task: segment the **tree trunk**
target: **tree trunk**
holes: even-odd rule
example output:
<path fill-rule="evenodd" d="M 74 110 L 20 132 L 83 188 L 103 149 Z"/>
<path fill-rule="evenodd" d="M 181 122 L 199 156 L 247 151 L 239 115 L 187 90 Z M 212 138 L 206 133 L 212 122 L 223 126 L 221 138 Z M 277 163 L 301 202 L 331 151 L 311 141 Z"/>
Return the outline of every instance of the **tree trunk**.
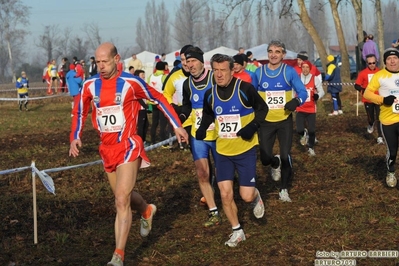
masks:
<path fill-rule="evenodd" d="M 321 59 L 323 67 L 326 68 L 327 62 L 327 53 L 324 45 L 322 40 L 316 30 L 312 22 L 309 17 L 304 0 L 298 0 L 299 10 L 300 10 L 299 17 L 304 27 L 307 31 L 311 37 L 317 49 Z"/>
<path fill-rule="evenodd" d="M 363 68 L 362 67 L 361 52 L 359 46 L 360 43 L 363 42 L 363 35 L 362 14 L 362 0 L 352 0 L 352 4 L 354 8 L 356 16 L 356 18 L 357 24 L 356 22 L 357 28 L 357 44 L 356 49 L 357 49 L 356 53 L 356 57 L 357 71 L 358 71 Z"/>
<path fill-rule="evenodd" d="M 381 1 L 377 0 L 376 2 L 375 0 L 375 6 L 377 18 L 377 23 L 378 41 L 378 45 L 379 49 L 380 57 L 379 67 L 382 68 L 383 66 L 383 62 L 382 57 L 383 59 L 384 43 L 384 31 L 383 26 L 384 28 L 384 23 L 382 17 L 381 5 Z"/>
<path fill-rule="evenodd" d="M 329 0 L 333 16 L 333 18 L 337 35 L 341 54 L 342 61 L 341 72 L 341 78 L 344 80 L 350 80 L 349 58 L 349 57 L 346 45 L 341 23 L 340 18 L 338 13 L 336 0 Z"/>

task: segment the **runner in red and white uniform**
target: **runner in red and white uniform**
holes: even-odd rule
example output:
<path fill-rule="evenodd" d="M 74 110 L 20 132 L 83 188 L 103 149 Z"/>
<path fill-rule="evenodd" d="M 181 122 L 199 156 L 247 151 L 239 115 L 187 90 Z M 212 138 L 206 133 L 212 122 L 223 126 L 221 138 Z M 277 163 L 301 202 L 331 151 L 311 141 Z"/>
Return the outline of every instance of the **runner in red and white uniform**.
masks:
<path fill-rule="evenodd" d="M 156 206 L 152 204 L 147 204 L 140 194 L 133 191 L 139 168 L 149 166 L 149 161 L 145 152 L 143 141 L 137 134 L 137 121 L 140 108 L 139 99 L 146 99 L 159 102 L 158 108 L 162 110 L 174 128 L 178 141 L 187 141 L 188 135 L 182 127 L 178 116 L 161 93 L 146 85 L 144 81 L 128 73 L 118 70 L 117 67 L 120 57 L 115 46 L 111 43 L 103 43 L 97 48 L 95 56 L 100 76 L 89 79 L 83 85 L 81 92 L 77 95 L 73 112 L 72 128 L 70 136 L 71 141 L 69 154 L 75 157 L 79 155 L 79 149 L 82 145 L 81 138 L 84 122 L 91 106 L 93 127 L 98 130 L 101 140 L 99 150 L 109 182 L 114 193 L 116 209 L 115 233 L 116 247 L 109 265 L 123 266 L 125 248 L 132 221 L 132 208 L 142 214 L 140 233 L 143 238 L 149 234 L 152 226 L 152 219 L 156 211 Z"/>

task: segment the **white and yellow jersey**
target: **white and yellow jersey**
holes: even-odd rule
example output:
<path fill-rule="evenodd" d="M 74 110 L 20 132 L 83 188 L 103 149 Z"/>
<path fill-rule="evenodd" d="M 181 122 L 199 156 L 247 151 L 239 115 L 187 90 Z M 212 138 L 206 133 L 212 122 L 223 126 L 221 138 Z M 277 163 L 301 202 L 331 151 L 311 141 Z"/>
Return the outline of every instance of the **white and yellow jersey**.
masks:
<path fill-rule="evenodd" d="M 380 122 L 384 125 L 390 125 L 399 122 L 399 73 L 392 73 L 385 69 L 382 69 L 373 75 L 370 81 L 364 94 L 364 97 L 374 103 L 381 105 L 380 110 Z M 390 95 L 393 95 L 397 97 L 392 106 L 388 106 L 383 104 L 383 98 Z M 374 93 L 378 92 L 378 94 Z"/>

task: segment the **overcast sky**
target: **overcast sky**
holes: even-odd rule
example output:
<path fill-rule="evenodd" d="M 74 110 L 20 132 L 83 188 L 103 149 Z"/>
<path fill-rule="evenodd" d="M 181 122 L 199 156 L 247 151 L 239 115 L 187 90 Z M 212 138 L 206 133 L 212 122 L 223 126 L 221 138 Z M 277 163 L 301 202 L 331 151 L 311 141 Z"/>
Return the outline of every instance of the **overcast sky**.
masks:
<path fill-rule="evenodd" d="M 80 31 L 84 24 L 96 23 L 100 29 L 100 35 L 104 42 L 112 38 L 117 41 L 117 45 L 126 47 L 135 45 L 136 22 L 138 17 L 145 19 L 145 15 L 152 15 L 150 14 L 145 14 L 145 7 L 150 0 L 110 0 L 58 0 L 54 1 L 44 0 L 21 0 L 25 5 L 30 7 L 30 14 L 29 18 L 30 24 L 27 29 L 31 33 L 26 40 L 33 44 L 33 40 L 36 40 L 39 35 L 43 33 L 44 26 L 49 25 L 59 25 L 59 29 L 62 30 L 68 26 L 72 29 L 74 33 L 83 37 L 84 33 Z M 169 13 L 169 20 L 173 22 L 175 11 L 178 7 L 180 0 L 165 0 L 164 2 L 168 9 Z M 162 0 L 155 0 L 156 5 L 162 3 Z"/>

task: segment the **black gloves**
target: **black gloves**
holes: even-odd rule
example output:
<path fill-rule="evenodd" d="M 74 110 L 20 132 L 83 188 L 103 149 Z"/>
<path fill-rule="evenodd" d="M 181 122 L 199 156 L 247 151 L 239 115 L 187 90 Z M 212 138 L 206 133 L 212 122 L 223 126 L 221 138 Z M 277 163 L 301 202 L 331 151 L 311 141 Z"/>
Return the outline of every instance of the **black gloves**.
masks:
<path fill-rule="evenodd" d="M 186 116 L 184 114 L 180 114 L 179 117 L 181 123 L 183 124 L 186 120 Z"/>
<path fill-rule="evenodd" d="M 393 101 L 397 98 L 394 95 L 390 95 L 383 98 L 383 104 L 386 105 L 390 106 L 395 102 Z"/>
<path fill-rule="evenodd" d="M 43 84 L 46 80 L 44 79 L 42 79 Z"/>
<path fill-rule="evenodd" d="M 246 125 L 246 126 L 242 128 L 237 132 L 237 136 L 241 136 L 243 140 L 250 140 L 257 131 L 258 129 L 258 125 L 254 122 L 252 122 Z"/>
<path fill-rule="evenodd" d="M 319 95 L 318 94 L 314 94 L 313 96 L 313 100 L 316 102 L 319 98 Z"/>
<path fill-rule="evenodd" d="M 295 111 L 296 109 L 300 104 L 300 99 L 298 98 L 293 98 L 293 99 L 285 104 L 284 109 L 284 110 Z"/>
<path fill-rule="evenodd" d="M 199 127 L 196 132 L 196 137 L 195 135 L 196 140 L 204 140 L 206 136 L 206 131 L 208 130 L 202 127 Z"/>

